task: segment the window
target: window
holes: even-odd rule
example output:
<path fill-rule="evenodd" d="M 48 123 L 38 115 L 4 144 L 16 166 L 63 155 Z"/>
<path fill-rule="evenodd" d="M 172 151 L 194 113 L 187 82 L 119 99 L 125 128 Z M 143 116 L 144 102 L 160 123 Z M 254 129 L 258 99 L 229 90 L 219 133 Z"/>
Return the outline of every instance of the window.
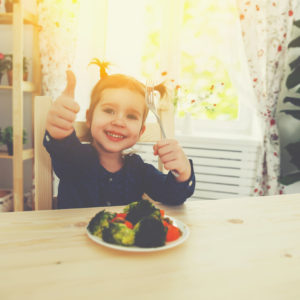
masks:
<path fill-rule="evenodd" d="M 86 68 L 81 74 L 77 91 L 80 99 L 84 99 L 82 105 L 87 109 L 89 96 L 92 87 L 98 79 L 98 71 L 95 66 L 86 67 L 91 59 L 95 57 L 109 61 L 113 64 L 111 71 L 129 74 L 144 82 L 148 76 L 161 80 L 167 79 L 174 85 L 174 96 L 178 95 L 180 100 L 177 105 L 176 116 L 179 120 L 175 123 L 182 127 L 183 118 L 187 115 L 191 118 L 192 127 L 198 129 L 217 129 L 245 130 L 249 127 L 252 114 L 248 111 L 254 107 L 254 95 L 248 73 L 247 64 L 244 53 L 241 33 L 236 5 L 234 0 L 217 0 L 213 1 L 199 0 L 112 0 L 100 1 L 90 0 L 82 4 L 82 18 L 85 29 L 81 26 L 82 33 L 78 42 L 79 48 L 76 65 L 79 69 Z"/>

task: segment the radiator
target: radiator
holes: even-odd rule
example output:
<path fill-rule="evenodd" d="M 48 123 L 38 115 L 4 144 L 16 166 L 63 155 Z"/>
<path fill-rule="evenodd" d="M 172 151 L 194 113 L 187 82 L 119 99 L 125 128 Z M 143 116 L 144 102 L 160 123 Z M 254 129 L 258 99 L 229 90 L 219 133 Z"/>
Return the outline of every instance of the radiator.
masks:
<path fill-rule="evenodd" d="M 190 199 L 199 200 L 213 200 L 245 196 L 251 196 L 254 189 L 254 185 L 256 176 L 257 156 L 260 147 L 258 143 L 250 143 L 246 144 L 242 142 L 238 143 L 231 143 L 227 141 L 221 140 L 210 141 L 198 139 L 196 143 L 188 142 L 180 143 L 188 157 L 193 160 L 194 169 L 196 177 L 196 188 L 194 194 Z M 158 164 L 157 157 L 153 155 L 153 144 L 149 143 L 139 143 L 136 149 L 138 154 L 140 154 L 144 161 L 152 164 L 157 167 Z"/>

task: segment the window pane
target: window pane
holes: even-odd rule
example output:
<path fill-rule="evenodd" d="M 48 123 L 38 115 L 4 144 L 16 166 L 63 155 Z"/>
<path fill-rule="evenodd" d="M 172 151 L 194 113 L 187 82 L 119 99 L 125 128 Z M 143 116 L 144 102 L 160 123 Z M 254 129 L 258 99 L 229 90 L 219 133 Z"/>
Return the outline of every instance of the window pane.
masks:
<path fill-rule="evenodd" d="M 159 0 L 131 0 L 127 1 L 119 0 L 109 0 L 108 5 L 108 21 L 107 30 L 106 53 L 107 60 L 114 64 L 114 72 L 122 72 L 133 76 L 143 81 L 145 78 L 157 73 L 159 69 L 160 59 L 160 43 L 161 13 Z"/>
<path fill-rule="evenodd" d="M 235 5 L 232 1 L 217 0 L 213 1 L 200 0 L 184 0 L 183 22 L 181 29 L 181 69 L 180 76 L 181 94 L 180 96 L 181 102 L 178 108 L 179 115 L 182 116 L 188 111 L 193 117 L 200 119 L 233 120 L 237 120 L 239 108 L 238 94 L 236 88 L 233 84 L 230 75 L 233 72 L 238 72 L 238 60 L 232 64 L 233 57 L 238 58 L 234 49 L 239 44 L 235 34 L 239 34 L 237 24 L 238 20 Z"/>

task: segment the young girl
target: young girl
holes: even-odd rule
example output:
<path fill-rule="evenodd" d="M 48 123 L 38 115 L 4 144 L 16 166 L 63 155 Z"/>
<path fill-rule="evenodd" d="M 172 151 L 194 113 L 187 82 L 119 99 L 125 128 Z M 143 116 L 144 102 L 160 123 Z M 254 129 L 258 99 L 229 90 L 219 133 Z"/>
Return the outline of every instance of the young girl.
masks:
<path fill-rule="evenodd" d="M 191 161 L 186 156 L 176 140 L 170 139 L 157 142 L 154 146 L 154 155 L 158 155 L 166 170 L 175 170 L 178 174 L 177 178 L 170 171 L 167 175 L 162 173 L 150 164 L 144 163 L 140 156 L 136 154 L 123 155 L 123 151 L 135 145 L 145 130 L 145 121 L 148 111 L 145 99 L 145 86 L 133 78 L 119 74 L 106 76 L 100 79 L 92 91 L 90 106 L 86 113 L 86 121 L 92 137 L 92 144 L 81 144 L 77 137 L 72 125 L 80 106 L 74 101 L 75 77 L 71 71 L 67 71 L 67 87 L 60 97 L 53 103 L 47 117 L 44 144 L 51 157 L 54 170 L 60 181 L 58 189 L 58 208 L 74 208 L 111 205 L 125 205 L 131 202 L 140 200 L 144 193 L 148 194 L 153 200 L 172 205 L 182 204 L 189 197 L 193 194 L 195 186 L 195 177 Z"/>

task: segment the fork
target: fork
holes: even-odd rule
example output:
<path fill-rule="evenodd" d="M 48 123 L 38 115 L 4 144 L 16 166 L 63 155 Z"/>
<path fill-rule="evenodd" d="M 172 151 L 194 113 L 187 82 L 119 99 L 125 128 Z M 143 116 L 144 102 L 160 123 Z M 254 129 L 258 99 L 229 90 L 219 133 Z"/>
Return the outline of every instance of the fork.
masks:
<path fill-rule="evenodd" d="M 146 91 L 145 93 L 146 103 L 148 107 L 152 112 L 155 116 L 160 127 L 162 138 L 164 141 L 166 138 L 166 134 L 160 117 L 158 114 L 155 102 L 154 95 L 154 82 L 150 79 L 146 81 Z M 171 170 L 172 174 L 176 177 L 180 176 L 179 175 L 175 170 Z"/>
<path fill-rule="evenodd" d="M 156 106 L 154 98 L 154 84 L 152 80 L 147 80 L 146 83 L 146 94 L 145 92 L 146 102 L 148 107 L 152 112 L 155 116 L 160 127 L 162 135 L 163 140 L 166 139 L 166 134 L 161 120 L 156 108 Z"/>

